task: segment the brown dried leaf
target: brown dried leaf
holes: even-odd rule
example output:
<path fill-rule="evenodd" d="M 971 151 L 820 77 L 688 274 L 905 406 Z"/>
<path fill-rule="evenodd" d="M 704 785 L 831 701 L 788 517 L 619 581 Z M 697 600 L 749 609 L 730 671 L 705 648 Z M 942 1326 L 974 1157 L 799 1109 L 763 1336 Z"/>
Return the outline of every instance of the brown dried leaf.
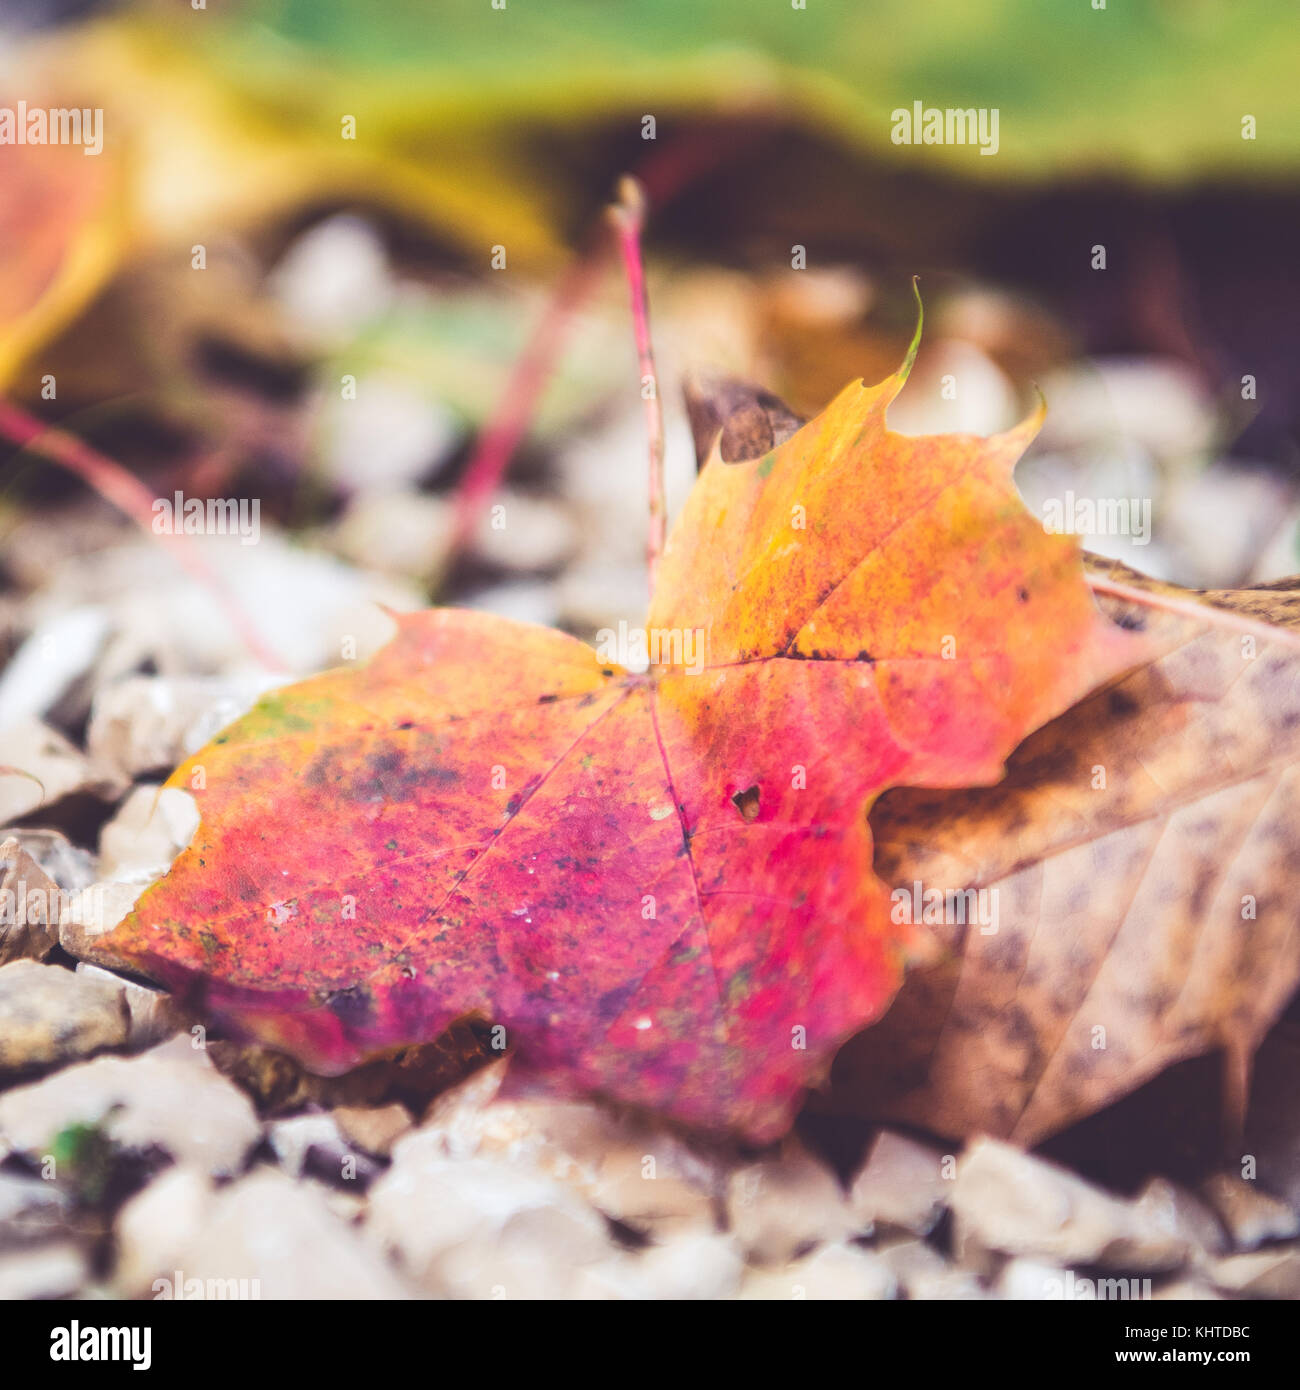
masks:
<path fill-rule="evenodd" d="M 877 873 L 898 888 L 998 890 L 984 900 L 984 920 L 935 925 L 941 958 L 910 976 L 885 1020 L 848 1043 L 837 1059 L 830 1105 L 955 1136 L 984 1132 L 1030 1145 L 1116 1100 L 1178 1061 L 1222 1049 L 1228 1061 L 1227 1095 L 1238 1119 L 1243 1112 L 1252 1055 L 1300 982 L 1296 895 L 1300 860 L 1300 578 L 1259 589 L 1201 594 L 1171 588 L 1107 563 L 1104 577 L 1147 591 L 1143 603 L 1106 600 L 1115 617 L 1156 637 L 1163 655 L 1075 707 L 1023 743 L 998 787 L 957 792 L 893 791 L 873 810 Z"/>
<path fill-rule="evenodd" d="M 15 837 L 8 837 L 0 845 L 0 965 L 23 958 L 43 960 L 57 943 L 60 897 L 57 887 Z"/>
<path fill-rule="evenodd" d="M 762 457 L 797 432 L 805 421 L 772 393 L 745 381 L 704 371 L 696 371 L 683 378 L 683 391 L 699 466 L 703 466 L 720 431 L 720 455 L 725 463 L 739 463 Z"/>

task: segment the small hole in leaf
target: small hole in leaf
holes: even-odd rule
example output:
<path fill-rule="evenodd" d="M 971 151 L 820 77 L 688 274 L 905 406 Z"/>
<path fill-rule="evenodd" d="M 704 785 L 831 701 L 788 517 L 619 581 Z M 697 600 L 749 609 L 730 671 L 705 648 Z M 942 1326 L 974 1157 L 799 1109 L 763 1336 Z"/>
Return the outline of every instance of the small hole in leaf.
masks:
<path fill-rule="evenodd" d="M 760 794 L 758 785 L 754 785 L 744 790 L 736 793 L 732 796 L 731 800 L 747 823 L 755 820 L 759 814 L 760 802 Z"/>

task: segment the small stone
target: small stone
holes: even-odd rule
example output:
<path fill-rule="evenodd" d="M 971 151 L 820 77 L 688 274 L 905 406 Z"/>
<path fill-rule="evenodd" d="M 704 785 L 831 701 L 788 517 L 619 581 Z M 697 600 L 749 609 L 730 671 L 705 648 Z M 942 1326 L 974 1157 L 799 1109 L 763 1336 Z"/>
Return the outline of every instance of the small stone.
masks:
<path fill-rule="evenodd" d="M 73 843 L 61 832 L 55 829 L 16 827 L 9 834 L 36 862 L 46 875 L 67 894 L 74 893 L 92 884 L 96 878 L 97 856 Z"/>
<path fill-rule="evenodd" d="M 1108 358 L 1070 364 L 1048 375 L 1043 382 L 1044 395 L 1052 404 L 1043 433 L 1045 446 L 1061 443 L 1075 445 L 1127 438 L 1139 441 L 1155 455 L 1177 459 L 1200 456 L 1213 439 L 1214 413 L 1203 386 L 1190 366 L 1173 360 Z"/>
<path fill-rule="evenodd" d="M 0 842 L 0 965 L 19 959 L 43 960 L 58 942 L 58 925 L 61 896 L 58 887 L 14 836 Z"/>
<path fill-rule="evenodd" d="M 1082 1302 L 1105 1301 L 1146 1302 L 1154 1297 L 1154 1281 L 1150 1275 L 1110 1275 L 1093 1271 L 1082 1273 L 1072 1268 L 1056 1268 L 1028 1259 L 1014 1259 L 1004 1267 L 995 1285 L 996 1294 L 1003 1299 Z"/>
<path fill-rule="evenodd" d="M 69 1063 L 106 1049 L 125 1046 L 129 1032 L 129 1014 L 123 990 L 106 982 L 88 979 L 62 968 L 21 959 L 0 968 L 0 1075 L 14 1075 Z"/>
<path fill-rule="evenodd" d="M 271 1122 L 267 1130 L 267 1138 L 281 1167 L 289 1176 L 297 1178 L 302 1176 L 313 1150 L 323 1150 L 330 1154 L 343 1152 L 343 1140 L 333 1119 L 328 1114 L 308 1114 Z"/>
<path fill-rule="evenodd" d="M 107 1056 L 70 1066 L 38 1082 L 14 1088 L 0 1095 L 0 1147 L 40 1157 L 57 1135 L 72 1125 L 98 1125 L 119 1148 L 139 1152 L 158 1148 L 213 1175 L 229 1176 L 241 1170 L 246 1157 L 260 1138 L 261 1126 L 247 1097 L 214 1069 L 203 1050 L 192 1049 L 188 1038 L 179 1037 L 148 1052 L 129 1058 Z"/>
<path fill-rule="evenodd" d="M 321 335 L 325 341 L 343 343 L 354 337 L 388 308 L 398 290 L 389 269 L 386 249 L 381 234 L 367 221 L 351 213 L 337 213 L 313 225 L 293 241 L 268 276 L 267 288 L 284 310 L 289 322 L 307 332 Z"/>
<path fill-rule="evenodd" d="M 72 1216 L 70 1198 L 66 1189 L 42 1179 L 0 1170 L 0 1250 L 45 1241 L 55 1236 L 68 1234 L 68 1226 Z"/>
<path fill-rule="evenodd" d="M 341 555 L 357 563 L 375 567 L 392 574 L 422 581 L 434 572 L 448 550 L 454 526 L 454 506 L 447 498 L 408 490 L 366 490 L 355 494 L 328 539 Z"/>
<path fill-rule="evenodd" d="M 217 677 L 161 676 L 129 676 L 100 686 L 94 697 L 86 737 L 87 752 L 101 765 L 129 778 L 169 771 L 200 748 L 225 726 L 246 712 L 260 695 L 277 682 L 258 673 Z"/>
<path fill-rule="evenodd" d="M 645 604 L 645 582 L 644 567 L 580 560 L 564 572 L 557 583 L 557 599 L 565 626 L 593 640 L 603 630 L 617 633 L 620 621 L 630 625 L 639 624 Z"/>
<path fill-rule="evenodd" d="M 475 531 L 473 545 L 475 552 L 487 562 L 514 572 L 537 572 L 556 568 L 574 551 L 577 542 L 576 527 L 568 512 L 551 500 L 507 490 L 498 494 Z"/>
<path fill-rule="evenodd" d="M 213 1280 L 240 1296 L 263 1299 L 352 1300 L 406 1299 L 411 1295 L 395 1272 L 347 1223 L 332 1213 L 313 1184 L 295 1182 L 275 1170 L 261 1167 L 247 1177 L 218 1192 L 197 1236 L 186 1244 L 176 1261 L 187 1288 L 195 1280 L 205 1297 Z"/>
<path fill-rule="evenodd" d="M 188 845 L 199 825 L 199 812 L 194 797 L 185 789 L 141 784 L 131 792 L 113 818 L 103 828 L 100 835 L 100 871 L 109 879 L 125 882 L 150 883 L 166 873 L 176 858 Z"/>
<path fill-rule="evenodd" d="M 1163 1229 L 1209 1255 L 1219 1255 L 1226 1252 L 1228 1243 L 1222 1226 L 1212 1210 L 1192 1193 L 1165 1178 L 1154 1178 L 1147 1183 L 1136 1199 L 1136 1205 Z"/>
<path fill-rule="evenodd" d="M 1154 1298 L 1154 1282 L 1151 1276 L 1113 1275 L 1091 1271 L 1083 1273 L 1073 1268 L 1060 1268 L 1027 1258 L 1015 1258 L 1004 1266 L 995 1284 L 995 1293 L 1003 1299 L 1045 1301 L 1145 1301 Z"/>
<path fill-rule="evenodd" d="M 815 1244 L 838 1241 L 857 1232 L 858 1221 L 849 1206 L 838 1180 L 828 1167 L 794 1139 L 788 1139 L 777 1157 L 734 1170 L 728 1181 L 726 1207 L 729 1226 L 745 1248 L 752 1263 L 781 1265 Z"/>
<path fill-rule="evenodd" d="M 1228 1230 L 1235 1248 L 1244 1251 L 1253 1250 L 1266 1242 L 1290 1239 L 1300 1233 L 1300 1215 L 1285 1203 L 1259 1188 L 1256 1184 L 1227 1173 L 1220 1173 L 1207 1180 L 1201 1187 L 1202 1193 Z"/>
<path fill-rule="evenodd" d="M 111 983 L 123 990 L 129 1013 L 128 1046 L 131 1051 L 140 1051 L 153 1046 L 174 1035 L 186 1023 L 186 1017 L 167 993 L 124 978 L 99 966 L 81 960 L 76 967 L 76 975 Z"/>
<path fill-rule="evenodd" d="M 359 1224 L 367 1210 L 367 1202 L 365 1194 L 360 1191 L 351 1191 L 331 1185 L 308 1176 L 302 1179 L 302 1183 L 315 1191 L 327 1208 L 337 1217 L 350 1226 Z"/>
<path fill-rule="evenodd" d="M 442 1296 L 472 1298 L 554 1298 L 571 1296 L 585 1267 L 599 1265 L 616 1253 L 603 1219 L 568 1187 L 527 1168 L 522 1161 L 492 1157 L 446 1158 L 438 1134 L 417 1130 L 394 1145 L 392 1167 L 371 1189 L 367 1230 L 371 1238 L 395 1253 L 402 1267 L 429 1292 Z"/>
<path fill-rule="evenodd" d="M 180 1265 L 187 1251 L 200 1235 L 212 1206 L 214 1188 L 207 1174 L 198 1168 L 178 1163 L 162 1173 L 123 1205 L 114 1225 L 117 1262 L 112 1281 L 124 1297 L 143 1295 L 156 1277 L 171 1277 Z"/>
<path fill-rule="evenodd" d="M 928 1235 L 940 1218 L 953 1184 L 942 1176 L 943 1153 L 885 1130 L 876 1139 L 866 1161 L 851 1183 L 848 1202 L 863 1232 L 878 1224 L 897 1227 L 920 1236 Z"/>
<path fill-rule="evenodd" d="M 0 730 L 50 713 L 71 689 L 84 680 L 91 670 L 109 634 L 111 623 L 108 613 L 97 605 L 84 605 L 49 612 L 38 619 L 35 628 L 7 660 L 0 681 Z"/>
<path fill-rule="evenodd" d="M 1003 1266 L 994 1285 L 994 1292 L 1002 1299 L 1018 1301 L 1036 1301 L 1063 1298 L 1066 1272 L 1059 1267 L 1028 1258 L 1012 1258 Z"/>
<path fill-rule="evenodd" d="M 1236 588 L 1277 532 L 1278 523 L 1298 502 L 1294 483 L 1279 476 L 1273 469 L 1231 460 L 1215 461 L 1182 478 L 1161 502 L 1159 514 L 1162 533 L 1179 558 L 1179 582 L 1205 588 Z M 1292 551 L 1284 575 L 1295 571 L 1295 555 Z M 1204 541 L 1213 534 L 1219 540 L 1210 547 Z"/>
<path fill-rule="evenodd" d="M 1289 1246 L 1234 1255 L 1216 1262 L 1210 1273 L 1215 1285 L 1231 1293 L 1290 1300 L 1300 1298 L 1300 1248 Z"/>
<path fill-rule="evenodd" d="M 1152 1296 L 1154 1301 L 1221 1301 L 1225 1296 L 1198 1279 L 1178 1278 L 1167 1283 L 1155 1290 Z"/>
<path fill-rule="evenodd" d="M 891 409 L 893 421 L 890 427 L 907 436 L 954 432 L 988 435 L 1007 428 L 1015 421 L 1019 406 L 1012 382 L 992 358 L 970 342 L 932 337 L 927 354 L 916 364 L 923 374 L 917 379 L 918 392 L 900 398 Z M 962 389 L 955 394 L 944 390 L 945 377 L 962 383 Z"/>
<path fill-rule="evenodd" d="M 879 1248 L 876 1252 L 894 1275 L 901 1288 L 909 1298 L 922 1301 L 987 1299 L 989 1295 L 975 1274 L 949 1263 L 933 1248 L 921 1240 L 905 1240 Z"/>
<path fill-rule="evenodd" d="M 81 792 L 107 798 L 119 795 L 123 783 L 97 766 L 60 733 L 34 719 L 25 719 L 0 729 L 0 814 L 0 825 L 17 820 L 44 806 L 49 806 L 72 794 Z"/>
<path fill-rule="evenodd" d="M 462 431 L 461 423 L 432 394 L 398 375 L 379 372 L 358 378 L 355 399 L 342 399 L 337 392 L 327 398 L 321 413 L 323 466 L 330 479 L 344 491 L 404 488 L 435 474 L 449 460 Z"/>
<path fill-rule="evenodd" d="M 72 1242 L 54 1242 L 0 1256 L 0 1302 L 73 1297 L 82 1292 L 90 1274 L 88 1256 L 79 1244 Z"/>
<path fill-rule="evenodd" d="M 971 1143 L 960 1160 L 950 1203 L 956 1219 L 956 1251 L 963 1264 L 975 1263 L 982 1249 L 1049 1259 L 1065 1264 L 1156 1271 L 1178 1267 L 1192 1252 L 1188 1240 L 1172 1233 L 1148 1210 L 1105 1193 L 1067 1171 L 994 1139 L 982 1138 Z"/>
<path fill-rule="evenodd" d="M 365 1152 L 380 1157 L 388 1157 L 396 1140 L 412 1128 L 412 1117 L 402 1104 L 396 1102 L 381 1106 L 337 1106 L 332 1112 L 334 1120 L 345 1139 Z"/>
<path fill-rule="evenodd" d="M 637 1261 L 639 1278 L 644 1284 L 646 1298 L 697 1301 L 730 1298 L 738 1291 L 745 1268 L 742 1253 L 732 1237 L 709 1232 L 695 1231 L 682 1233 L 662 1245 L 652 1245 L 643 1252 Z"/>
<path fill-rule="evenodd" d="M 555 587 L 545 579 L 529 580 L 519 579 L 491 585 L 468 593 L 462 601 L 465 607 L 522 622 L 540 626 L 555 626 L 559 624 L 560 614 Z"/>
<path fill-rule="evenodd" d="M 878 1255 L 855 1246 L 836 1243 L 825 1245 L 803 1259 L 772 1269 L 750 1269 L 746 1272 L 739 1296 L 742 1300 L 821 1300 L 873 1301 L 893 1299 L 897 1293 L 897 1283 L 889 1267 Z"/>
<path fill-rule="evenodd" d="M 506 1072 L 501 1062 L 476 1074 L 434 1102 L 420 1131 L 433 1135 L 439 1150 L 449 1156 L 495 1155 L 526 1162 L 537 1171 L 571 1187 L 609 1217 L 659 1238 L 685 1227 L 714 1228 L 722 1181 L 717 1162 L 674 1136 L 625 1113 L 595 1103 L 544 1098 L 499 1099 L 497 1093 Z"/>
<path fill-rule="evenodd" d="M 126 917 L 147 885 L 143 883 L 128 884 L 107 881 L 91 885 L 64 900 L 59 921 L 59 945 L 77 960 L 86 960 L 107 968 L 132 968 L 131 963 L 117 956 L 103 944 L 103 938 Z"/>
<path fill-rule="evenodd" d="M 300 1177 L 309 1171 L 334 1183 L 355 1183 L 363 1190 L 380 1169 L 368 1155 L 351 1152 L 332 1115 L 325 1113 L 313 1113 L 274 1121 L 268 1126 L 267 1137 L 281 1167 L 292 1177 Z"/>

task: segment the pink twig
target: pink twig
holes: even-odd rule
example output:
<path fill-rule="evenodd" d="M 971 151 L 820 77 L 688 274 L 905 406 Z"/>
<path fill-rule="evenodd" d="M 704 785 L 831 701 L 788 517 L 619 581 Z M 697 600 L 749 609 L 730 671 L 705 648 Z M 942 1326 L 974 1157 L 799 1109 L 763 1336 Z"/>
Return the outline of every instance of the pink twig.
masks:
<path fill-rule="evenodd" d="M 527 431 L 537 403 L 555 369 L 575 313 L 592 294 L 604 270 L 612 248 L 607 237 L 599 235 L 593 244 L 570 263 L 543 317 L 514 368 L 494 414 L 479 439 L 458 490 L 450 546 L 442 558 L 443 575 L 470 538 L 487 503 L 504 476 L 512 456 Z M 658 206 L 754 140 L 764 127 L 754 119 L 703 136 L 694 132 L 657 150 L 638 166 L 638 177 Z"/>
<path fill-rule="evenodd" d="M 610 221 L 616 232 L 628 282 L 649 446 L 649 532 L 647 549 L 649 580 L 652 593 L 658 564 L 666 539 L 666 504 L 664 470 L 665 444 L 663 412 L 654 360 L 640 240 L 645 217 L 645 198 L 640 185 L 631 176 L 620 180 L 618 202 L 609 209 Z"/>
<path fill-rule="evenodd" d="M 538 402 L 567 338 L 573 315 L 591 293 L 605 267 L 610 248 L 603 242 L 571 262 L 543 317 L 511 373 L 497 412 L 481 436 L 458 489 L 450 548 L 443 562 L 447 568 L 471 537 L 486 504 L 502 478 L 512 456 L 526 432 Z"/>
<path fill-rule="evenodd" d="M 1085 577 L 1092 591 L 1132 603 L 1152 607 L 1202 623 L 1256 636 L 1265 641 L 1300 648 L 1300 634 L 1292 629 L 1266 623 L 1229 609 L 1220 607 L 1191 593 L 1185 598 L 1114 581 L 1093 572 L 1087 572 Z"/>
<path fill-rule="evenodd" d="M 0 435 L 22 448 L 28 448 L 72 472 L 151 535 L 169 545 L 181 566 L 215 595 L 250 653 L 270 671 L 281 672 L 287 668 L 266 646 L 222 580 L 202 560 L 182 535 L 155 533 L 152 526 L 154 498 L 146 487 L 123 467 L 65 431 L 47 425 L 0 398 Z"/>

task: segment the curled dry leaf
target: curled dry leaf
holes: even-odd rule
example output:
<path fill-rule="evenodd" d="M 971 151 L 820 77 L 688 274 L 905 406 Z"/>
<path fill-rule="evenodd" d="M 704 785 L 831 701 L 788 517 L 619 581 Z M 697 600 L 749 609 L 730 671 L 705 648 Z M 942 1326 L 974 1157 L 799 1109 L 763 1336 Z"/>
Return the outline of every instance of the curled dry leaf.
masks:
<path fill-rule="evenodd" d="M 56 885 L 15 837 L 7 837 L 0 845 L 0 965 L 19 959 L 43 960 L 58 942 L 60 895 Z"/>
<path fill-rule="evenodd" d="M 805 422 L 775 395 L 741 380 L 710 372 L 699 371 L 690 375 L 683 381 L 683 391 L 698 462 L 701 466 L 707 461 L 716 442 L 719 455 L 725 463 L 738 463 L 760 458 L 794 434 Z"/>
<path fill-rule="evenodd" d="M 175 773 L 172 786 L 194 787 L 202 821 L 193 843 L 112 936 L 111 948 L 239 1029 L 329 1074 L 381 1051 L 433 1038 L 458 1018 L 475 1015 L 503 1028 L 523 1067 L 562 1090 L 605 1094 L 697 1126 L 769 1140 L 788 1128 L 803 1087 L 820 1079 L 838 1044 L 888 1006 L 914 932 L 892 922 L 863 810 L 887 786 L 988 784 L 1024 735 L 1136 660 L 1144 643 L 1102 617 L 1088 593 L 1075 540 L 1046 534 L 1017 498 L 1010 475 L 1039 420 L 998 437 L 905 438 L 887 430 L 884 413 L 906 379 L 906 365 L 878 387 L 848 386 L 817 419 L 758 461 L 707 463 L 664 551 L 647 627 L 658 658 L 643 675 L 614 667 L 573 637 L 482 614 L 440 610 L 398 617 L 398 636 L 365 666 L 326 674 L 271 695 Z"/>
<path fill-rule="evenodd" d="M 1095 564 L 1102 591 L 1118 580 L 1137 601 L 1110 600 L 1121 622 L 1145 629 L 1160 655 L 1032 735 L 1010 760 L 1007 778 L 997 787 L 946 793 L 899 791 L 874 809 L 878 873 L 902 892 L 982 890 L 965 922 L 935 921 L 941 957 L 910 975 L 885 1021 L 852 1041 L 837 1058 L 832 1104 L 959 1137 L 984 1132 L 1031 1145 L 1122 1096 L 1178 1061 L 1222 1049 L 1228 1061 L 1227 1099 L 1241 1119 L 1252 1055 L 1300 981 L 1300 579 L 1252 590 L 1198 594 L 1150 581 L 1108 561 Z"/>

